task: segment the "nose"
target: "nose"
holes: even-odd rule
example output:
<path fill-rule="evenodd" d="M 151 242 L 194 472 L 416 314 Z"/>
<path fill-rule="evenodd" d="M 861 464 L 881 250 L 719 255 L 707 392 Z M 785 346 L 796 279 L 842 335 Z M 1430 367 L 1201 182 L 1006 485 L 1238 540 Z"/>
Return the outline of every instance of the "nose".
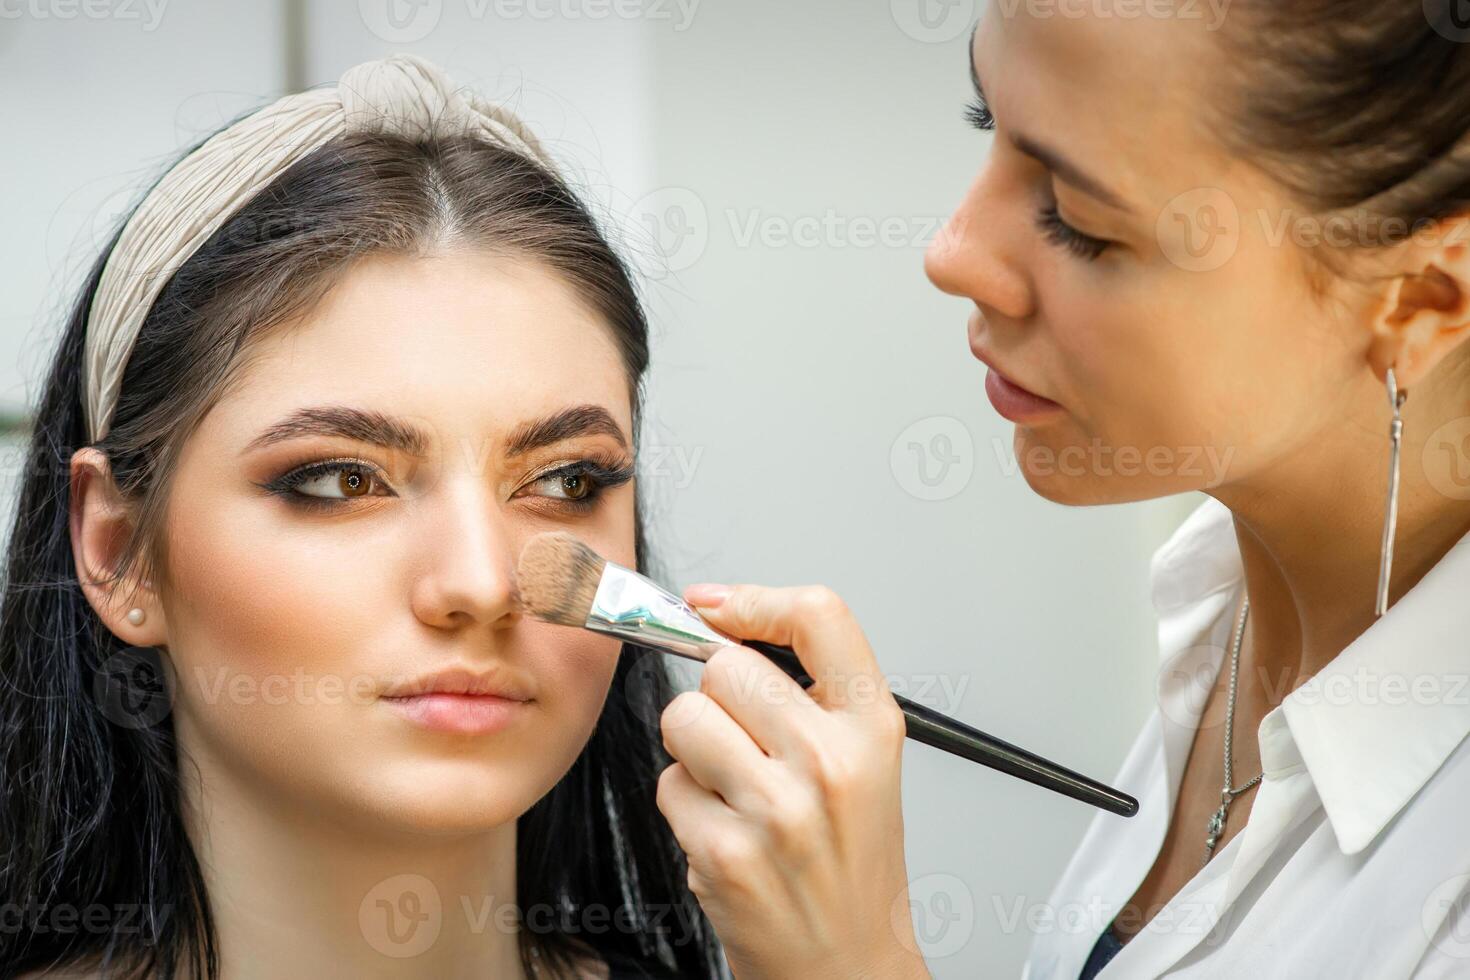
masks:
<path fill-rule="evenodd" d="M 1022 259 L 1027 239 L 1024 189 L 1006 186 L 991 163 L 986 165 L 926 251 L 924 263 L 927 278 L 943 292 L 970 299 L 982 308 L 1009 319 L 1018 320 L 1031 315 L 1034 301 Z"/>
<path fill-rule="evenodd" d="M 443 629 L 460 629 L 478 624 L 501 630 L 521 619 L 515 590 L 513 541 L 504 517 L 484 483 L 468 478 L 446 480 L 441 493 L 423 498 L 421 520 L 415 526 L 418 561 L 411 594 L 411 603 L 415 616 L 427 625 Z"/>

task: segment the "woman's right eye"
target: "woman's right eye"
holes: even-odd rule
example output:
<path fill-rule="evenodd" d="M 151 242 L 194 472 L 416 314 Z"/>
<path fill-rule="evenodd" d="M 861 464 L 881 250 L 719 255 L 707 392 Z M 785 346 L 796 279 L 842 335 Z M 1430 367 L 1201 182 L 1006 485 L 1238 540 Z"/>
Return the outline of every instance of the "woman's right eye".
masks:
<path fill-rule="evenodd" d="M 334 507 L 359 497 L 395 495 L 374 468 L 359 462 L 346 460 L 321 462 L 297 468 L 265 485 L 265 489 L 284 497 L 293 503 L 310 507 Z"/>

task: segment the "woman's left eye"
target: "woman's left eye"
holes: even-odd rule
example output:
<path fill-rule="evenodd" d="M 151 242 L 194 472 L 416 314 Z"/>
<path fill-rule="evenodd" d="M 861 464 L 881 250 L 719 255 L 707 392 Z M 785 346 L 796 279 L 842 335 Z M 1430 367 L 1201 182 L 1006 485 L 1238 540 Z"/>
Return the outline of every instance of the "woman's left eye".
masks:
<path fill-rule="evenodd" d="M 573 473 L 558 476 L 544 477 L 534 482 L 533 486 L 542 487 L 541 495 L 572 500 L 583 500 L 597 491 L 591 478 L 584 474 Z"/>
<path fill-rule="evenodd" d="M 540 496 L 576 507 L 590 507 L 603 492 L 627 482 L 632 476 L 631 468 L 608 468 L 587 460 L 562 466 L 542 474 L 525 485 L 520 495 Z"/>

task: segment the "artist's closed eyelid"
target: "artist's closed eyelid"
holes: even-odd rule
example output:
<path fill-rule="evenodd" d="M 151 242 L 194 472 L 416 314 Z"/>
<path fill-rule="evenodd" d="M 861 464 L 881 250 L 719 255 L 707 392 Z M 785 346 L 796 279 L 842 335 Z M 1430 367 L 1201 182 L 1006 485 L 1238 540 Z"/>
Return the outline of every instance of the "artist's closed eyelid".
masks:
<path fill-rule="evenodd" d="M 1079 230 L 1064 219 L 1054 203 L 1040 209 L 1036 216 L 1037 227 L 1050 242 L 1065 248 L 1082 259 L 1090 261 L 1096 259 L 1112 245 L 1111 241 L 1093 236 Z"/>

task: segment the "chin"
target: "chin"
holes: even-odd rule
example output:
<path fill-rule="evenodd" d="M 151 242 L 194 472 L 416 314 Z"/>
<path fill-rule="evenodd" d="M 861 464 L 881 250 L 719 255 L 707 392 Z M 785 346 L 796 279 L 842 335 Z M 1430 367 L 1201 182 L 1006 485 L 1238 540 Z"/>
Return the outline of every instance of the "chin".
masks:
<path fill-rule="evenodd" d="M 1091 506 L 1127 503 L 1159 498 L 1203 488 L 1205 483 L 1183 476 L 1142 472 L 1143 464 L 1133 467 L 1134 472 L 1125 474 L 1114 471 L 1118 468 L 1081 444 L 1069 444 L 1057 447 L 1037 443 L 1018 427 L 1014 441 L 1014 452 L 1018 467 L 1031 490 L 1049 501 L 1068 506 Z"/>
<path fill-rule="evenodd" d="M 1051 502 L 1071 506 L 1081 506 L 1112 501 L 1105 498 L 1100 499 L 1099 479 L 1089 472 L 1076 470 L 1061 463 L 1066 446 L 1056 447 L 1037 439 L 1034 431 L 1018 425 L 1014 431 L 1013 450 L 1019 471 L 1032 491 Z"/>
<path fill-rule="evenodd" d="M 1113 493 L 1110 488 L 1089 477 L 1070 476 L 1054 472 L 1039 474 L 1023 467 L 1022 471 L 1028 485 L 1035 493 L 1051 502 L 1068 506 L 1087 506 L 1120 503 L 1143 498 Z"/>
<path fill-rule="evenodd" d="M 519 760 L 488 761 L 467 757 L 438 760 L 411 759 L 391 768 L 380 768 L 370 776 L 371 783 L 361 789 L 371 795 L 357 803 L 381 828 L 402 833 L 453 836 L 485 832 L 514 822 L 546 795 L 569 767 L 554 769 L 532 766 L 524 756 Z"/>

